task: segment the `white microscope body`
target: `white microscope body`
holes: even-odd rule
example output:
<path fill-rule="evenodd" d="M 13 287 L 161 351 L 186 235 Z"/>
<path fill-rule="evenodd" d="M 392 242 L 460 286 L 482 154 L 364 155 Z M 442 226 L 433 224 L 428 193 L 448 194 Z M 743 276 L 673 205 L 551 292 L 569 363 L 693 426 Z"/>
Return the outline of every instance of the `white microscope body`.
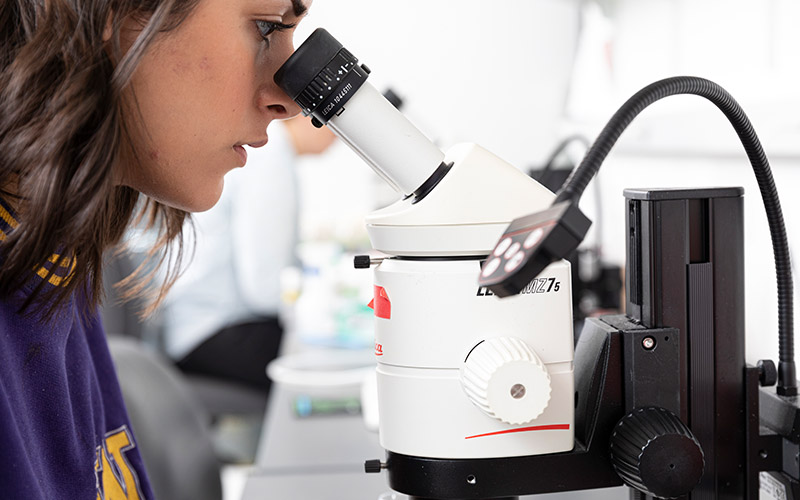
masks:
<path fill-rule="evenodd" d="M 480 458 L 534 455 L 572 450 L 574 423 L 573 348 L 570 265 L 564 260 L 551 265 L 520 294 L 503 300 L 476 285 L 483 260 L 493 249 L 502 232 L 514 218 L 549 207 L 555 195 L 523 173 L 475 144 L 453 146 L 443 161 L 453 167 L 423 200 L 404 199 L 367 217 L 367 227 L 374 248 L 391 256 L 374 268 L 375 345 L 381 445 L 388 450 L 405 455 L 436 458 Z"/>
<path fill-rule="evenodd" d="M 386 451 L 409 456 L 450 459 L 510 457 L 561 452 L 573 449 L 574 420 L 573 343 L 570 267 L 565 260 L 550 265 L 517 296 L 502 299 L 477 286 L 483 260 L 502 250 L 507 267 L 514 264 L 520 243 L 494 246 L 513 219 L 548 208 L 556 196 L 516 168 L 474 144 L 457 145 L 444 154 L 366 81 L 369 70 L 323 29 L 317 29 L 275 75 L 275 80 L 318 126 L 327 125 L 402 196 L 401 200 L 368 216 L 366 221 L 373 248 L 389 256 L 374 269 L 375 344 L 380 440 Z M 523 243 L 534 245 L 533 233 Z M 490 258 L 487 267 L 501 260 Z"/>

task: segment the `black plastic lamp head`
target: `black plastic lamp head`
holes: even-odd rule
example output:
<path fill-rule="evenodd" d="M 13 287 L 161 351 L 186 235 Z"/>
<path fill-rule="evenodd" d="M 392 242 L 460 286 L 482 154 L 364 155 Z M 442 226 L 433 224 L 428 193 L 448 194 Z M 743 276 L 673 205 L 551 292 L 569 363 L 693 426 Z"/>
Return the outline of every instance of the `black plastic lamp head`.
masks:
<path fill-rule="evenodd" d="M 508 226 L 484 264 L 478 281 L 480 286 L 488 288 L 499 297 L 506 297 L 518 294 L 524 289 L 551 263 L 567 257 L 580 245 L 592 223 L 575 204 L 567 201 L 558 203 L 545 210 L 514 219 Z"/>

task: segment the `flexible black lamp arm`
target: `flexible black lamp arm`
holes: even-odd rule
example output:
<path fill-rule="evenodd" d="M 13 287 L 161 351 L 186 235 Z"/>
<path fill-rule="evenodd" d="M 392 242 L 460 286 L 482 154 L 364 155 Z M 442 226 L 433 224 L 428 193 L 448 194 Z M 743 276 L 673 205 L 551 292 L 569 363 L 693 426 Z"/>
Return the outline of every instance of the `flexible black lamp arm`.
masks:
<path fill-rule="evenodd" d="M 673 77 L 656 82 L 644 88 L 628 100 L 615 114 L 604 128 L 580 164 L 573 171 L 558 193 L 555 203 L 570 201 L 576 204 L 587 185 L 598 169 L 621 134 L 639 113 L 651 104 L 667 96 L 681 94 L 692 94 L 704 97 L 714 103 L 726 116 L 733 126 L 743 145 L 754 171 L 766 210 L 775 261 L 778 288 L 779 342 L 778 393 L 782 395 L 797 395 L 797 388 L 793 341 L 793 288 L 790 258 L 784 221 L 777 191 L 768 161 L 760 142 L 747 116 L 732 96 L 720 86 L 711 81 L 696 77 Z"/>

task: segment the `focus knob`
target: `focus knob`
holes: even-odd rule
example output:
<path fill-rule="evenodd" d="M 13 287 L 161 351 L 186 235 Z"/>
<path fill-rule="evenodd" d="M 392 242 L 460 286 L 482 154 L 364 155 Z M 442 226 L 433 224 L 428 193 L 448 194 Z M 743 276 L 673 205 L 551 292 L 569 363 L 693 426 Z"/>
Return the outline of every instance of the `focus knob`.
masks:
<path fill-rule="evenodd" d="M 687 494 L 700 482 L 704 469 L 704 455 L 699 443 L 685 424 L 674 413 L 662 408 L 642 408 L 633 411 L 619 421 L 612 435 L 610 449 L 612 461 L 616 472 L 627 485 L 649 495 L 660 498 L 674 498 Z"/>
<path fill-rule="evenodd" d="M 550 399 L 551 390 L 549 373 L 540 359 L 526 343 L 519 339 L 511 337 L 499 337 L 485 340 L 472 349 L 462 368 L 461 375 L 462 387 L 470 400 L 487 415 L 512 425 L 524 424 L 537 418 L 547 406 Z"/>

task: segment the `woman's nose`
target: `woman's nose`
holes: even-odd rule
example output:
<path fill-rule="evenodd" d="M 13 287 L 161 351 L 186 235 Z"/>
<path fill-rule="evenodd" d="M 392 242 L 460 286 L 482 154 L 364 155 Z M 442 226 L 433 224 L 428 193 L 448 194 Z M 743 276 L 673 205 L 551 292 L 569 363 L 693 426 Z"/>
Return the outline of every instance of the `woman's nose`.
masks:
<path fill-rule="evenodd" d="M 295 51 L 292 43 L 281 44 L 285 48 L 275 55 L 274 61 L 277 61 L 270 66 L 269 70 L 265 72 L 265 77 L 260 89 L 258 99 L 259 107 L 263 107 L 269 110 L 275 119 L 284 119 L 292 117 L 300 113 L 301 109 L 274 81 L 274 74 L 291 55 Z"/>
<path fill-rule="evenodd" d="M 268 99 L 265 95 L 264 105 L 271 113 L 275 119 L 285 119 L 290 118 L 300 113 L 301 109 L 288 95 L 273 82 L 268 83 L 269 89 L 262 92 L 262 95 L 269 94 Z"/>
<path fill-rule="evenodd" d="M 266 108 L 274 119 L 285 119 L 290 118 L 298 114 L 301 110 L 299 106 L 281 89 L 270 79 L 270 82 L 265 82 L 259 92 L 259 100 L 258 104 L 261 109 Z"/>

